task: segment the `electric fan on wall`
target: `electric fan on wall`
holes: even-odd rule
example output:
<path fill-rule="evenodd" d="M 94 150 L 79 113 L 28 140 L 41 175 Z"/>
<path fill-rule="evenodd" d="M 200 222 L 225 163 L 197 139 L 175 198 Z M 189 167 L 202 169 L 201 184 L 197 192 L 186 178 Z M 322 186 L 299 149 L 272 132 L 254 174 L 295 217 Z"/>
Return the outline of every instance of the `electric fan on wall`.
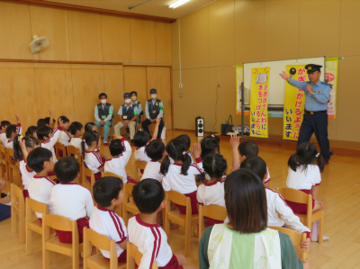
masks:
<path fill-rule="evenodd" d="M 32 53 L 36 53 L 44 49 L 49 46 L 50 43 L 48 38 L 44 37 L 39 37 L 36 35 L 33 36 L 33 40 L 30 44 L 30 46 Z"/>

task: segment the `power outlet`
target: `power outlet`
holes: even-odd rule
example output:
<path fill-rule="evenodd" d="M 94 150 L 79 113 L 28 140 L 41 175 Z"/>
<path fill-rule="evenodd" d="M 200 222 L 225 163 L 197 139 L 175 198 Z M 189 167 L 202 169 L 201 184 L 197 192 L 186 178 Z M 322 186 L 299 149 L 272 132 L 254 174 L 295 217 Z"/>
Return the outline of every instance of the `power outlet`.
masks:
<path fill-rule="evenodd" d="M 183 86 L 183 84 L 181 83 L 179 83 L 179 88 L 182 88 Z"/>

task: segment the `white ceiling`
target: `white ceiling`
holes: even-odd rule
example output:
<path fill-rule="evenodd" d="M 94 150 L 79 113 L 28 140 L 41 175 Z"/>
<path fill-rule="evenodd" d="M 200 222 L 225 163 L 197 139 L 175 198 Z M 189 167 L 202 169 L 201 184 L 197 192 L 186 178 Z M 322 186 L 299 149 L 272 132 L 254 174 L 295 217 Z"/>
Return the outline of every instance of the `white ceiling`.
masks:
<path fill-rule="evenodd" d="M 175 9 L 169 8 L 169 5 L 177 0 L 152 0 L 142 5 L 129 10 L 128 7 L 136 5 L 146 1 L 147 0 L 50 0 L 46 1 L 78 5 L 106 9 L 134 13 L 143 14 L 163 17 L 172 18 L 177 18 L 194 10 L 204 5 L 213 1 L 214 0 L 192 0 Z"/>

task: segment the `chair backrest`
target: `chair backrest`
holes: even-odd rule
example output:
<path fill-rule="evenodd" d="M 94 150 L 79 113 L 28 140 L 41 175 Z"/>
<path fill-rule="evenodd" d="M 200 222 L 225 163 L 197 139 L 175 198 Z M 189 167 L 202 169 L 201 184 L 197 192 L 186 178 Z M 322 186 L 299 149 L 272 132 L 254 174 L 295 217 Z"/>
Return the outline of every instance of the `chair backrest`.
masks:
<path fill-rule="evenodd" d="M 218 205 L 213 205 L 205 206 L 199 205 L 199 216 L 204 217 L 206 217 L 220 221 L 224 221 L 226 219 L 227 215 L 227 213 L 226 208 Z"/>
<path fill-rule="evenodd" d="M 277 192 L 281 194 L 285 200 L 297 203 L 307 204 L 309 199 L 309 195 L 301 191 L 295 189 L 289 188 L 277 188 Z"/>
<path fill-rule="evenodd" d="M 7 155 L 7 151 L 4 145 L 0 142 L 0 159 L 5 160 Z"/>
<path fill-rule="evenodd" d="M 116 177 L 121 179 L 122 180 L 123 180 L 122 177 L 121 177 L 114 173 L 110 172 L 103 172 L 102 175 L 102 177 Z"/>
<path fill-rule="evenodd" d="M 11 184 L 11 206 L 17 209 L 20 213 L 20 214 L 24 214 L 25 212 L 25 208 L 23 192 L 17 185 L 13 184 Z"/>
<path fill-rule="evenodd" d="M 79 149 L 74 146 L 70 145 L 66 147 L 68 155 L 74 157 L 74 159 L 76 155 L 77 158 L 76 158 L 81 166 L 82 163 L 82 154 L 80 153 L 80 149 Z"/>
<path fill-rule="evenodd" d="M 92 170 L 88 168 L 84 165 L 84 172 L 85 176 L 90 177 L 95 177 L 94 174 L 93 170 Z"/>
<path fill-rule="evenodd" d="M 147 162 L 145 161 L 136 161 L 135 163 L 137 168 L 144 170 L 147 164 Z"/>
<path fill-rule="evenodd" d="M 65 145 L 60 142 L 56 142 L 55 145 L 56 152 L 56 156 L 59 160 L 60 159 L 63 157 L 67 156 L 67 153 Z M 59 151 L 59 149 L 63 151 L 62 152 L 63 156 L 60 156 L 58 149 Z"/>
<path fill-rule="evenodd" d="M 300 260 L 304 262 L 305 261 L 307 257 L 307 253 L 299 246 L 301 246 L 301 242 L 306 240 L 306 235 L 305 233 L 301 234 L 291 229 L 280 227 L 271 226 L 269 228 L 280 231 L 281 232 L 288 235 L 293 244 L 298 256 Z"/>
<path fill-rule="evenodd" d="M 48 227 L 52 228 L 56 230 L 64 231 L 73 232 L 74 229 L 73 224 L 75 222 L 76 226 L 76 230 L 77 230 L 77 226 L 76 221 L 75 221 L 71 221 L 71 220 L 61 216 L 53 214 L 51 214 L 49 215 L 43 216 L 43 226 L 45 222 L 45 226 Z"/>
<path fill-rule="evenodd" d="M 138 266 L 140 263 L 143 255 L 142 254 L 135 245 L 134 245 L 128 241 L 127 244 L 127 269 L 135 269 L 135 266 L 134 261 Z M 153 269 L 157 269 L 158 268 L 157 263 L 158 262 L 154 262 L 151 268 Z"/>
<path fill-rule="evenodd" d="M 171 200 L 173 202 L 176 204 L 184 206 L 187 206 L 188 201 L 186 200 L 189 199 L 189 200 L 191 199 L 182 194 L 176 191 L 172 190 L 171 190 L 167 192 L 166 193 L 167 199 Z"/>
<path fill-rule="evenodd" d="M 10 148 L 7 148 L 7 160 L 9 164 L 15 164 L 14 155 L 14 150 Z"/>
<path fill-rule="evenodd" d="M 37 201 L 30 198 L 26 198 L 26 207 L 27 213 L 29 209 L 30 210 L 29 214 L 32 211 L 43 214 L 44 215 L 48 215 L 49 213 L 48 205 Z M 31 219 L 31 214 L 28 216 L 29 215 L 25 215 L 27 216 L 27 220 L 29 220 L 28 217 L 30 217 Z"/>
<path fill-rule="evenodd" d="M 107 236 L 103 235 L 100 234 L 91 229 L 85 228 L 84 229 L 84 239 L 86 238 L 87 241 L 91 242 L 92 245 L 99 249 L 112 252 L 111 251 L 111 245 L 114 244 L 115 252 L 116 255 L 116 251 L 115 242 L 114 240 L 110 240 Z"/>

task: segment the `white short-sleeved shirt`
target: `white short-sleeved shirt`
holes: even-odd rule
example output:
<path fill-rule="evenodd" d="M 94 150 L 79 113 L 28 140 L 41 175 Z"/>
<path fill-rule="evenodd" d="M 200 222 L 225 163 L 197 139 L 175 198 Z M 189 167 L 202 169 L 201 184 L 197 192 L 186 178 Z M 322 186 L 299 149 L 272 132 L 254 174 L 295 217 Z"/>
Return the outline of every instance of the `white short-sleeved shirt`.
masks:
<path fill-rule="evenodd" d="M 57 161 L 56 155 L 55 153 L 54 146 L 59 139 L 60 136 L 62 132 L 62 127 L 57 127 L 54 131 L 52 135 L 50 136 L 49 140 L 45 141 L 40 145 L 41 147 L 49 149 L 52 153 L 52 155 L 54 163 L 58 162 Z"/>
<path fill-rule="evenodd" d="M 216 181 L 212 183 L 209 183 L 205 182 L 202 184 L 198 186 L 197 193 L 197 199 L 199 203 L 205 205 L 203 206 L 213 205 L 217 205 L 225 207 L 224 190 L 224 186 L 225 180 L 219 180 L 221 181 Z"/>
<path fill-rule="evenodd" d="M 13 138 L 9 138 L 11 139 L 4 140 L 6 141 L 4 145 L 7 148 L 9 148 L 13 149 Z M 18 125 L 17 123 L 16 134 L 17 135 L 21 135 L 22 133 L 22 128 L 20 122 Z M 5 133 L 5 137 L 6 139 L 6 135 Z"/>
<path fill-rule="evenodd" d="M 24 186 L 24 190 L 28 190 L 28 186 L 31 180 L 36 174 L 36 172 L 29 168 L 26 163 L 25 160 L 21 160 L 20 162 L 19 160 L 19 167 L 22 179 L 22 183 Z"/>
<path fill-rule="evenodd" d="M 145 147 L 147 146 L 142 146 L 144 147 L 137 148 L 134 153 L 135 160 L 139 161 L 143 161 L 150 162 L 151 160 L 147 155 L 145 152 Z"/>
<path fill-rule="evenodd" d="M 0 135 L 0 140 L 5 147 L 6 145 L 7 140 L 6 133 L 5 132 L 1 132 Z"/>
<path fill-rule="evenodd" d="M 70 144 L 69 145 L 73 146 L 79 149 L 80 151 L 81 154 L 82 148 L 81 146 L 82 138 L 78 137 L 74 137 L 70 140 Z"/>
<path fill-rule="evenodd" d="M 69 131 L 63 130 L 60 135 L 59 142 L 63 144 L 65 146 L 69 146 L 72 138 L 71 139 L 71 135 L 67 132 Z"/>
<path fill-rule="evenodd" d="M 54 214 L 54 208 L 50 202 L 51 191 L 52 187 L 56 185 L 56 184 L 53 180 L 48 177 L 40 177 L 34 176 L 30 181 L 28 188 L 28 190 L 30 198 L 37 201 L 48 205 L 49 211 L 50 214 Z M 37 218 L 42 218 L 42 214 L 40 213 L 36 213 Z"/>
<path fill-rule="evenodd" d="M 157 180 L 161 183 L 163 180 L 164 175 L 161 174 L 160 171 L 161 162 L 157 161 L 152 161 L 148 162 L 144 170 L 141 180 L 148 178 L 156 179 Z"/>
<path fill-rule="evenodd" d="M 175 163 L 169 165 L 168 171 L 164 177 L 162 183 L 165 191 L 174 190 L 183 194 L 187 194 L 195 192 L 197 189 L 195 177 L 203 172 L 201 168 L 196 165 L 192 164 L 189 168 L 186 175 L 181 174 L 181 170 L 182 164 Z"/>
<path fill-rule="evenodd" d="M 101 207 L 98 204 L 93 210 L 90 218 L 89 225 L 91 229 L 98 233 L 106 236 L 110 239 L 116 241 L 117 256 L 120 256 L 124 250 L 118 245 L 123 242 L 127 239 L 127 230 L 122 218 L 118 216 L 115 212 Z M 100 250 L 103 256 L 110 259 L 110 251 Z"/>
<path fill-rule="evenodd" d="M 111 172 L 118 175 L 118 176 L 122 177 L 124 183 L 127 183 L 127 174 L 125 168 L 131 156 L 132 151 L 130 143 L 124 138 L 123 139 L 122 137 L 121 142 L 125 148 L 125 152 L 124 150 L 121 155 L 120 155 L 111 159 L 106 160 L 104 166 L 104 172 Z"/>
<path fill-rule="evenodd" d="M 94 203 L 90 191 L 84 187 L 76 183 L 62 183 L 56 185 L 52 187 L 50 199 L 50 203 L 54 208 L 54 213 L 61 216 L 65 217 L 73 221 L 86 217 L 90 218 L 91 213 L 94 207 Z"/>
<path fill-rule="evenodd" d="M 101 157 L 97 152 L 93 151 L 86 151 L 85 154 L 85 160 L 84 160 L 87 167 L 88 168 L 94 171 L 95 174 L 100 172 L 100 170 L 98 170 L 104 166 L 104 165 L 103 161 Z"/>
<path fill-rule="evenodd" d="M 291 188 L 299 190 L 311 190 L 313 186 L 322 184 L 321 183 L 321 175 L 319 167 L 316 165 L 308 165 L 306 170 L 303 166 L 298 167 L 296 172 L 294 171 L 289 167 L 288 172 L 288 174 L 286 184 L 288 188 Z"/>
<path fill-rule="evenodd" d="M 135 215 L 129 219 L 128 229 L 129 237 L 129 241 L 137 247 L 140 252 L 143 256 L 139 265 L 139 269 L 152 269 L 152 264 L 156 261 L 159 267 L 163 267 L 167 265 L 171 259 L 173 255 L 172 251 L 168 243 L 166 234 L 162 228 L 157 224 L 148 224 L 142 221 L 139 217 L 139 215 Z"/>

